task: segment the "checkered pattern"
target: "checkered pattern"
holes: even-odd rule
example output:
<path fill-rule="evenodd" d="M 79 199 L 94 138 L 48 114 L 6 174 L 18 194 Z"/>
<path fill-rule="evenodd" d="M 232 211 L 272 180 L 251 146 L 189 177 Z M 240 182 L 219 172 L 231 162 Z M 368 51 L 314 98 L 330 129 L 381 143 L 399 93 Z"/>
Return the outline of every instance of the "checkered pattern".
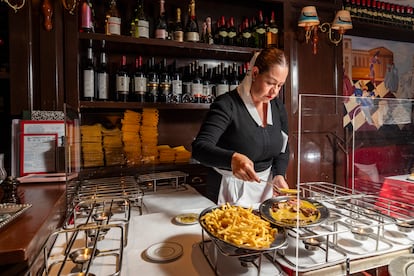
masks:
<path fill-rule="evenodd" d="M 388 92 L 383 82 L 372 90 L 368 88 L 368 91 L 374 91 L 375 96 L 367 96 L 366 90 L 362 94 L 362 96 L 351 96 L 345 103 L 344 101 L 345 114 L 343 118 L 343 126 L 346 127 L 351 125 L 355 131 L 358 130 L 376 130 L 385 125 L 398 125 L 401 127 L 405 124 L 411 123 L 412 102 L 408 100 L 383 100 L 383 98 Z M 365 83 L 362 81 L 357 81 L 354 85 L 355 89 L 361 94 L 362 89 L 370 87 L 370 83 Z"/>

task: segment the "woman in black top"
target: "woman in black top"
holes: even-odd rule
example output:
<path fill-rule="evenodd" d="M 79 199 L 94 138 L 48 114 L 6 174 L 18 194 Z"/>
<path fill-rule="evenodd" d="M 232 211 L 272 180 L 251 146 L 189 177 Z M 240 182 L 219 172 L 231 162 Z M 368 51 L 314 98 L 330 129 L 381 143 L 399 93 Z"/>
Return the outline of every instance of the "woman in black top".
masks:
<path fill-rule="evenodd" d="M 207 195 L 210 199 L 219 204 L 229 203 L 249 207 L 260 203 L 273 195 L 273 185 L 283 189 L 288 187 L 285 179 L 285 175 L 289 159 L 287 140 L 288 127 L 286 110 L 282 102 L 277 98 L 280 90 L 286 80 L 288 73 L 288 65 L 286 56 L 282 51 L 275 48 L 267 48 L 255 54 L 250 63 L 251 68 L 238 88 L 218 97 L 211 106 L 196 138 L 192 144 L 192 156 L 201 163 L 212 168 L 207 185 Z"/>

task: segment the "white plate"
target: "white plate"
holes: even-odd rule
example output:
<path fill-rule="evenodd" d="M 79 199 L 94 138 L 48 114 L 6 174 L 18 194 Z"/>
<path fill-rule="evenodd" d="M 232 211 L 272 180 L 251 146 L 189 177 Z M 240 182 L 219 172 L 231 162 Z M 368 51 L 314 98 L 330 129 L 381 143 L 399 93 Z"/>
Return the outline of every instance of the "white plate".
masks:
<path fill-rule="evenodd" d="M 183 253 L 183 249 L 182 245 L 179 244 L 174 242 L 161 242 L 163 243 L 158 243 L 153 245 L 148 248 L 147 249 L 145 253 L 147 257 L 151 260 L 159 262 L 163 262 L 170 261 L 174 260 L 180 257 Z"/>
<path fill-rule="evenodd" d="M 403 255 L 396 258 L 390 262 L 388 269 L 391 276 L 410 276 L 414 275 L 414 254 L 409 254 L 407 255 Z"/>
<path fill-rule="evenodd" d="M 198 222 L 198 220 L 199 214 L 195 213 L 185 213 L 183 214 L 178 215 L 175 217 L 175 221 L 180 224 L 189 225 L 197 224 Z"/>

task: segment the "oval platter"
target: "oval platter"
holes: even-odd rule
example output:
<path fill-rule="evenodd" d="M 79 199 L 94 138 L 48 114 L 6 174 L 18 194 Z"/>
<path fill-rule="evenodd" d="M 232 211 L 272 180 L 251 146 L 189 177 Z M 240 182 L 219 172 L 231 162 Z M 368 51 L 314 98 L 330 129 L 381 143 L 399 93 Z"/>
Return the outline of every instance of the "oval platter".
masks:
<path fill-rule="evenodd" d="M 272 208 L 273 204 L 277 204 L 293 200 L 298 198 L 295 196 L 280 196 L 278 197 L 270 198 L 262 203 L 259 208 L 259 211 L 262 218 L 277 226 L 287 228 L 291 228 L 296 227 L 297 223 L 296 219 L 290 222 L 281 220 L 277 220 L 272 214 Z M 309 227 L 318 225 L 329 217 L 329 212 L 328 208 L 321 203 L 312 199 L 308 199 L 302 198 L 299 200 L 305 201 L 309 206 L 313 206 L 319 213 L 314 221 L 308 221 L 304 222 L 304 221 L 299 222 L 299 227 Z"/>

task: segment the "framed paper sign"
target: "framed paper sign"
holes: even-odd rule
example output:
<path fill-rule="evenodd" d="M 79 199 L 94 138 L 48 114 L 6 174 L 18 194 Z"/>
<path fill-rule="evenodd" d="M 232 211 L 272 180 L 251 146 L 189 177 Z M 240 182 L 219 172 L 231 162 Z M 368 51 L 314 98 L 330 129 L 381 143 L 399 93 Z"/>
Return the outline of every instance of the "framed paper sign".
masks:
<path fill-rule="evenodd" d="M 47 134 L 43 133 L 39 134 L 28 134 L 22 133 L 20 137 L 20 143 L 21 147 L 20 156 L 20 175 L 24 175 L 36 173 L 41 173 L 54 172 L 56 167 L 55 158 L 56 153 L 56 149 L 58 142 L 58 134 L 56 133 Z"/>

